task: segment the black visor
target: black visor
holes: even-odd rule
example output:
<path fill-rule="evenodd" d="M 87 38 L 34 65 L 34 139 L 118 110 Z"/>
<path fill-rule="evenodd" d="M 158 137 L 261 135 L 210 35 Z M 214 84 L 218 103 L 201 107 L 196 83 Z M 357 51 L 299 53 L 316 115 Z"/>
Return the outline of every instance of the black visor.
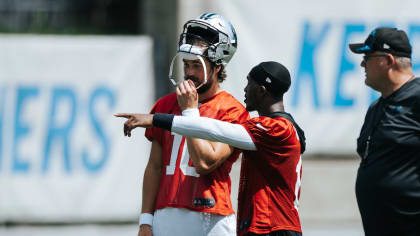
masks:
<path fill-rule="evenodd" d="M 197 36 L 202 39 L 209 44 L 214 44 L 218 42 L 219 42 L 219 37 L 218 32 L 215 31 L 209 28 L 205 29 L 201 27 L 195 26 L 196 27 L 190 26 L 188 26 L 186 31 L 187 35 L 187 43 L 189 40 L 188 36 Z"/>

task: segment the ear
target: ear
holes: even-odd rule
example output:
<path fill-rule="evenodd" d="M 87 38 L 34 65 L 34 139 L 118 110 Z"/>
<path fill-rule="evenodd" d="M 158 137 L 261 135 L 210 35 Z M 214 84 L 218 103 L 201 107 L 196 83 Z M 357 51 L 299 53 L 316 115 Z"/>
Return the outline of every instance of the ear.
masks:
<path fill-rule="evenodd" d="M 390 66 L 395 65 L 396 61 L 395 57 L 391 54 L 388 53 L 386 57 L 388 65 Z"/>
<path fill-rule="evenodd" d="M 269 94 L 267 88 L 263 85 L 259 85 L 258 88 L 258 94 L 262 97 L 263 97 L 268 94 Z"/>
<path fill-rule="evenodd" d="M 221 65 L 217 65 L 215 68 L 216 75 L 218 73 L 219 73 L 222 67 Z"/>

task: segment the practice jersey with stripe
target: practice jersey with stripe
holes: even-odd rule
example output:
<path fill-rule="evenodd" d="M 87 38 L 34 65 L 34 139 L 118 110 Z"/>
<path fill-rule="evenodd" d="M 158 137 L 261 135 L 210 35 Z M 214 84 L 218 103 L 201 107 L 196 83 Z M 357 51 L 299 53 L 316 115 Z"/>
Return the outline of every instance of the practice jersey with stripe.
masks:
<path fill-rule="evenodd" d="M 234 213 L 230 197 L 231 189 L 231 182 L 229 174 L 233 164 L 238 158 L 240 151 L 236 149 L 226 161 L 209 174 L 205 175 L 200 175 L 196 172 L 190 159 L 186 143 L 185 137 L 170 132 L 159 128 L 154 127 L 146 129 L 146 136 L 150 141 L 155 140 L 161 145 L 162 149 L 163 168 L 156 203 L 155 209 L 161 209 L 167 207 L 179 207 L 201 212 L 205 212 L 223 215 L 229 215 Z M 200 116 L 212 118 L 233 123 L 240 123 L 246 121 L 249 117 L 248 113 L 242 104 L 241 104 L 231 95 L 225 91 L 221 91 L 212 97 L 202 102 L 199 108 Z M 180 115 L 181 110 L 177 102 L 176 94 L 172 93 L 158 100 L 152 109 L 150 113 L 166 113 Z"/>
<path fill-rule="evenodd" d="M 242 124 L 248 132 L 257 148 L 256 152 L 244 150 L 244 154 L 242 162 L 238 202 L 238 235 L 242 236 L 249 232 L 260 234 L 266 234 L 274 231 L 283 230 L 288 230 L 301 232 L 301 226 L 298 211 L 298 201 L 300 193 L 300 188 L 302 168 L 301 161 L 301 147 L 298 136 L 292 123 L 285 118 L 281 117 L 270 118 L 270 117 L 261 116 L 252 119 Z"/>

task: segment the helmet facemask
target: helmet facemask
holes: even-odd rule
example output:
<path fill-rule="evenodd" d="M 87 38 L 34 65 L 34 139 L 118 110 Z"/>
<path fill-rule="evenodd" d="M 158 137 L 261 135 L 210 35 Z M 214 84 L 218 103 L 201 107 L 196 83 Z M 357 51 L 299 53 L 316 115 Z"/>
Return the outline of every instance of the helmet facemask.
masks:
<path fill-rule="evenodd" d="M 170 67 L 169 76 L 170 80 L 175 87 L 184 80 L 186 76 L 184 73 L 184 69 L 182 69 L 185 65 L 185 60 L 191 61 L 195 60 L 199 60 L 202 70 L 204 77 L 204 81 L 195 87 L 199 92 L 199 88 L 206 84 L 208 80 L 207 73 L 210 68 L 207 68 L 205 61 L 209 45 L 207 41 L 201 37 L 194 34 L 182 33 L 178 53 L 173 57 Z"/>
<path fill-rule="evenodd" d="M 200 87 L 201 87 L 207 83 L 207 71 L 208 71 L 203 57 L 202 56 L 197 54 L 180 51 L 176 54 L 172 60 L 169 71 L 169 78 L 173 85 L 176 86 L 182 82 L 183 82 L 186 77 L 183 67 L 184 67 L 184 60 L 188 60 L 191 61 L 196 60 L 198 59 L 201 65 L 202 71 L 203 69 L 204 78 L 203 82 L 196 86 L 197 91 Z M 198 49 L 194 46 L 190 46 L 189 50 L 194 51 Z"/>

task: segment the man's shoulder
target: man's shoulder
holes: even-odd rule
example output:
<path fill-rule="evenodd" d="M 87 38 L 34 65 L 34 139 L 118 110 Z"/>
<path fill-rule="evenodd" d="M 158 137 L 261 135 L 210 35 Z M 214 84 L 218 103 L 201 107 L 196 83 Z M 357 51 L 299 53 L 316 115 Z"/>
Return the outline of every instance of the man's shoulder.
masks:
<path fill-rule="evenodd" d="M 420 89 L 420 77 L 416 77 L 413 79 L 413 83 L 417 85 L 416 86 Z"/>
<path fill-rule="evenodd" d="M 412 96 L 416 97 L 418 100 L 420 97 L 420 77 L 416 77 L 418 78 L 415 78 L 413 82 L 413 87 L 412 85 L 413 89 Z"/>
<path fill-rule="evenodd" d="M 180 112 L 180 108 L 179 107 L 178 102 L 176 99 L 176 94 L 174 93 L 172 93 L 160 98 L 159 98 L 153 106 L 151 111 L 149 112 L 152 113 L 176 113 L 177 111 Z"/>
<path fill-rule="evenodd" d="M 249 123 L 257 127 L 264 127 L 264 129 L 268 130 L 272 130 L 283 129 L 281 130 L 287 129 L 291 129 L 293 128 L 293 124 L 287 119 L 283 117 L 277 117 L 273 118 L 265 116 L 259 116 L 253 118 L 249 120 Z"/>
<path fill-rule="evenodd" d="M 381 97 L 378 98 L 371 103 L 368 108 L 368 112 L 372 110 L 373 110 L 374 107 L 378 106 L 381 100 Z"/>
<path fill-rule="evenodd" d="M 169 103 L 178 101 L 176 99 L 176 93 L 174 92 L 172 93 L 171 93 L 162 97 L 159 98 L 156 103 Z"/>
<path fill-rule="evenodd" d="M 238 109 L 245 110 L 245 108 L 234 96 L 229 93 L 225 91 L 222 91 L 216 95 L 214 101 L 214 103 L 216 103 L 220 105 L 220 106 L 229 107 L 237 107 Z"/>
<path fill-rule="evenodd" d="M 420 78 L 416 78 L 404 84 L 388 98 L 389 102 L 394 103 L 404 103 L 408 102 L 411 103 L 411 101 L 420 99 Z"/>
<path fill-rule="evenodd" d="M 249 120 L 245 123 L 245 127 L 253 137 L 256 142 L 259 146 L 264 145 L 262 146 L 269 147 L 273 150 L 278 148 L 282 148 L 284 144 L 299 144 L 298 136 L 292 123 L 287 119 L 283 117 L 274 117 L 274 118 L 263 116 L 258 116 L 260 117 L 255 117 Z"/>
<path fill-rule="evenodd" d="M 152 109 L 152 112 L 155 113 L 171 113 L 173 110 L 178 108 L 179 107 L 177 102 L 176 93 L 172 93 L 158 99 Z"/>
<path fill-rule="evenodd" d="M 204 102 L 200 108 L 200 115 L 203 116 L 221 120 L 233 123 L 241 123 L 248 119 L 249 115 L 244 106 L 236 99 L 230 94 L 224 91 L 223 90 L 210 99 Z"/>
<path fill-rule="evenodd" d="M 411 108 L 415 115 L 419 118 L 420 118 L 420 77 L 416 77 L 412 82 L 413 82 L 412 89 L 412 91 L 410 91 L 409 103 L 411 104 Z"/>

